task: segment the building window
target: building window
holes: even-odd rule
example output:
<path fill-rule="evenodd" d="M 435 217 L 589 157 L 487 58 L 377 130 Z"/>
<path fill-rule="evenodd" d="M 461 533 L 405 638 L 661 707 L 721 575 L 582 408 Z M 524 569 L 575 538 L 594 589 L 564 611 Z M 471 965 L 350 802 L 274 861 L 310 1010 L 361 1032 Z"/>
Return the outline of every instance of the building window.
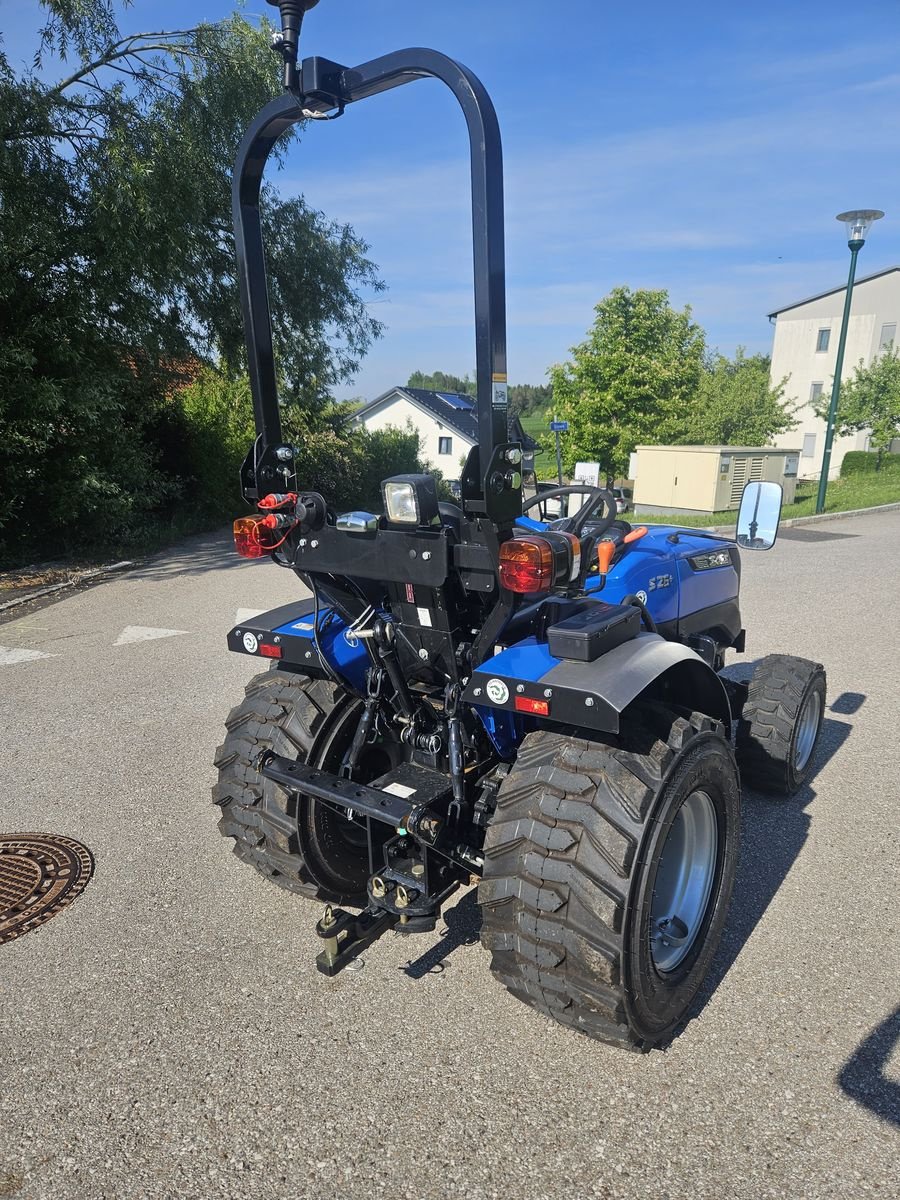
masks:
<path fill-rule="evenodd" d="M 452 437 L 439 437 L 438 453 L 442 455 L 448 455 L 452 453 Z"/>
<path fill-rule="evenodd" d="M 822 328 L 818 330 L 816 346 L 816 352 L 825 352 L 829 349 L 830 333 L 830 328 Z"/>
<path fill-rule="evenodd" d="M 820 399 L 823 389 L 823 382 L 812 382 L 810 388 L 810 394 L 809 401 L 813 406 Z"/>
<path fill-rule="evenodd" d="M 896 340 L 896 335 L 897 327 L 896 323 L 885 324 L 882 326 L 879 347 L 879 349 L 885 349 L 891 347 Z"/>
<path fill-rule="evenodd" d="M 815 454 L 816 433 L 805 433 L 803 439 L 802 452 L 802 456 L 806 458 L 813 458 Z"/>

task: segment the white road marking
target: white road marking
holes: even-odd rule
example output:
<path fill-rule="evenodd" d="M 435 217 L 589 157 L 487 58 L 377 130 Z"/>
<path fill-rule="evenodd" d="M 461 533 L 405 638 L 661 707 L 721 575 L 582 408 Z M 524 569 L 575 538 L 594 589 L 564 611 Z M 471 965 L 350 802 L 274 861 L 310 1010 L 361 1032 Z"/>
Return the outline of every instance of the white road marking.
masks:
<path fill-rule="evenodd" d="M 173 629 L 154 628 L 130 625 L 125 627 L 115 642 L 115 646 L 182 635 L 186 635 L 188 631 L 184 631 Z"/>
<path fill-rule="evenodd" d="M 235 623 L 238 626 L 262 614 L 265 610 L 260 610 L 249 608 L 239 608 L 236 610 Z"/>
<path fill-rule="evenodd" d="M 57 656 L 40 651 L 21 648 L 8 648 L 0 646 L 0 666 L 17 664 L 18 663 L 32 661 Z"/>

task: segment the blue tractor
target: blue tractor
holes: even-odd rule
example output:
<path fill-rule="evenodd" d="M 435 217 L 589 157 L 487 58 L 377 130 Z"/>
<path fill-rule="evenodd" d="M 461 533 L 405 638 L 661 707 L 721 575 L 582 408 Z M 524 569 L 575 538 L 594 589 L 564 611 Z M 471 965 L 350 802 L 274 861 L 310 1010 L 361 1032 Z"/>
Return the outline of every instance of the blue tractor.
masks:
<path fill-rule="evenodd" d="M 575 510 L 554 520 L 536 519 L 554 492 L 523 500 L 521 444 L 509 438 L 506 388 L 502 170 L 497 116 L 482 85 L 464 66 L 432 50 L 405 50 L 350 68 L 320 57 L 297 60 L 301 20 L 317 0 L 282 0 L 276 48 L 284 60 L 285 93 L 261 111 L 241 145 L 235 170 L 234 207 L 239 276 L 258 436 L 241 470 L 242 495 L 257 511 L 235 522 L 236 549 L 247 557 L 270 556 L 304 582 L 309 596 L 243 623 L 227 635 L 230 650 L 268 661 L 227 718 L 227 737 L 217 753 L 219 826 L 239 856 L 277 884 L 327 905 L 315 929 L 323 941 L 317 967 L 332 976 L 388 929 L 404 935 L 434 929 L 444 901 L 477 879 L 483 938 L 495 976 L 521 1001 L 594 1038 L 635 1050 L 663 1043 L 682 1021 L 707 972 L 726 918 L 738 853 L 741 783 L 790 794 L 810 772 L 823 715 L 826 678 L 821 665 L 783 654 L 762 659 L 747 685 L 723 678 L 725 652 L 745 649 L 739 606 L 740 548 L 766 549 L 776 537 L 781 495 L 777 484 L 751 483 L 744 492 L 735 540 L 668 526 L 634 527 L 616 517 L 615 498 L 604 488 L 557 488 L 555 497 Z M 338 512 L 295 477 L 294 451 L 281 435 L 259 212 L 260 183 L 266 159 L 278 136 L 298 120 L 330 119 L 362 100 L 427 76 L 448 85 L 462 108 L 471 141 L 478 443 L 464 467 L 458 504 L 441 502 L 431 474 L 397 476 L 382 482 L 383 512 Z"/>

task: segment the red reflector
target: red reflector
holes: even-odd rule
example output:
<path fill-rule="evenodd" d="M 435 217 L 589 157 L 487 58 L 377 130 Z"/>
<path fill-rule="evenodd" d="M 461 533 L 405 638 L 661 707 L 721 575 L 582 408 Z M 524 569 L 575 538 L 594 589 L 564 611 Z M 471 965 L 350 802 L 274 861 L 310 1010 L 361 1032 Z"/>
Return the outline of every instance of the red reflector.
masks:
<path fill-rule="evenodd" d="M 266 556 L 279 540 L 278 531 L 267 528 L 264 523 L 270 518 L 258 516 L 248 516 L 236 519 L 233 528 L 235 547 L 238 554 L 248 558 L 260 558 Z"/>
<path fill-rule="evenodd" d="M 553 549 L 547 540 L 538 537 L 509 539 L 500 547 L 499 562 L 499 572 L 501 586 L 515 593 L 526 594 L 550 590 L 553 583 L 554 565 Z"/>
<path fill-rule="evenodd" d="M 282 647 L 278 645 L 259 643 L 259 654 L 264 657 L 273 658 L 282 658 Z"/>
<path fill-rule="evenodd" d="M 514 706 L 516 711 L 545 716 L 549 715 L 549 703 L 547 700 L 535 699 L 517 695 L 515 698 Z"/>

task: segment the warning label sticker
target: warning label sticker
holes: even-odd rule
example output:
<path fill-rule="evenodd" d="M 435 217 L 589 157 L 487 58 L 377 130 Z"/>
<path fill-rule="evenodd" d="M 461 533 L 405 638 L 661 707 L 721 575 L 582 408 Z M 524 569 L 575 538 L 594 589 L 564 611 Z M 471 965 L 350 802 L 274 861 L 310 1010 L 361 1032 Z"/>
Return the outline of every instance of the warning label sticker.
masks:
<path fill-rule="evenodd" d="M 416 789 L 409 787 L 398 782 L 392 782 L 386 786 L 381 790 L 399 797 L 406 800 L 415 794 Z"/>
<path fill-rule="evenodd" d="M 492 385 L 492 406 L 495 408 L 508 408 L 508 387 L 506 382 L 495 382 Z"/>

